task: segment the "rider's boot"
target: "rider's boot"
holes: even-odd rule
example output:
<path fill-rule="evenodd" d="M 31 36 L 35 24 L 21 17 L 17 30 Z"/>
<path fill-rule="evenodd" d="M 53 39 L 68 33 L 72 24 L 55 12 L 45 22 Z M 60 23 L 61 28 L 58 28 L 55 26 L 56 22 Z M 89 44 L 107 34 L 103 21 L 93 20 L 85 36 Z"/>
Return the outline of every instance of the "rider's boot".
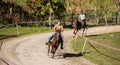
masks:
<path fill-rule="evenodd" d="M 63 49 L 63 47 L 60 48 Z"/>
<path fill-rule="evenodd" d="M 49 42 L 44 43 L 47 45 L 48 45 Z"/>
<path fill-rule="evenodd" d="M 61 49 L 63 49 L 63 46 L 61 44 Z"/>
<path fill-rule="evenodd" d="M 45 45 L 47 45 L 52 42 L 50 41 L 45 43 L 47 44 Z"/>

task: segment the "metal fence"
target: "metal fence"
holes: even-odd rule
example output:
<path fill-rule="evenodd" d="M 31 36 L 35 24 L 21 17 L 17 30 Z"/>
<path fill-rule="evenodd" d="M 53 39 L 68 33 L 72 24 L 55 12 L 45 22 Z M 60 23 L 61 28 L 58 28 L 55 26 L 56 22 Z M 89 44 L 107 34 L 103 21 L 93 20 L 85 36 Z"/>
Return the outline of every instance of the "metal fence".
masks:
<path fill-rule="evenodd" d="M 45 19 L 39 18 L 41 17 L 36 17 L 29 20 L 29 18 L 20 19 L 17 23 L 18 25 L 25 26 L 32 26 L 36 25 L 41 26 L 50 26 L 50 23 L 52 27 L 55 23 L 56 19 L 59 19 L 62 23 L 64 26 L 69 26 L 67 25 L 71 26 L 74 19 L 75 18 L 76 18 L 80 15 L 78 14 L 63 14 L 65 15 L 61 15 L 58 17 L 53 17 L 52 15 L 51 20 L 51 24 L 49 20 L 48 21 L 49 17 L 48 15 Z M 96 23 L 97 25 L 104 24 L 105 24 L 105 17 L 99 16 L 95 17 L 94 15 L 89 15 L 88 13 L 87 17 L 87 21 L 88 23 L 91 22 L 92 24 Z M 107 23 L 110 24 L 120 24 L 120 15 L 116 15 L 112 16 L 108 16 L 106 17 L 107 19 Z M 0 27 L 2 27 L 3 25 L 8 26 L 15 26 L 16 23 L 14 21 L 10 22 L 10 21 L 5 19 L 1 17 L 0 20 L 0 24 L 4 24 L 1 26 Z"/>

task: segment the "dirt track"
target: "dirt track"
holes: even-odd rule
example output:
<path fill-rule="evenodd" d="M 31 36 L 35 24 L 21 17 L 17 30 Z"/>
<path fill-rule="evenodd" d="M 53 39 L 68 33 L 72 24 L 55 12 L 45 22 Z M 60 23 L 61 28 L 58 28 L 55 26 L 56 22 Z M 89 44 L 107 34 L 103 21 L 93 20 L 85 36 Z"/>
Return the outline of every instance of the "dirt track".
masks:
<path fill-rule="evenodd" d="M 73 30 L 69 30 L 71 31 L 65 31 L 63 32 L 64 38 L 64 50 L 61 50 L 59 47 L 58 49 L 56 53 L 57 53 L 55 57 L 55 59 L 53 59 L 49 56 L 47 56 L 47 45 L 46 47 L 45 43 L 48 39 L 48 37 L 52 34 L 50 33 L 40 34 L 28 36 L 19 37 L 15 38 L 12 38 L 8 40 L 4 40 L 3 43 L 0 54 L 0 65 L 7 65 L 7 62 L 10 65 L 96 65 L 94 64 L 89 61 L 88 61 L 80 56 L 78 56 L 72 51 L 70 47 L 70 43 L 69 43 L 72 38 L 73 34 L 72 35 Z M 116 25 L 118 26 L 106 26 L 90 28 L 87 31 L 87 35 L 93 35 L 112 32 L 117 32 L 119 31 L 120 33 L 120 25 Z M 64 56 L 65 58 L 62 57 Z"/>

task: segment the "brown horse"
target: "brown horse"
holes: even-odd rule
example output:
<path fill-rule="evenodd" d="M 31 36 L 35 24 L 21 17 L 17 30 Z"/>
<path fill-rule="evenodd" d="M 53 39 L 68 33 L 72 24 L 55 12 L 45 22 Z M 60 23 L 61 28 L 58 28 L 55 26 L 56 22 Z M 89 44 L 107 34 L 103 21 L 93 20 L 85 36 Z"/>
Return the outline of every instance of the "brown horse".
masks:
<path fill-rule="evenodd" d="M 82 35 L 86 34 L 85 33 L 85 31 L 87 28 L 86 22 L 82 22 L 77 19 L 74 19 L 73 23 L 74 29 L 73 34 L 75 34 L 76 35 L 79 30 L 83 29 Z"/>
<path fill-rule="evenodd" d="M 49 43 L 48 44 L 48 54 L 49 56 L 50 47 L 51 49 L 51 53 L 53 54 L 52 58 L 54 58 L 55 53 L 60 43 L 60 33 L 61 32 L 57 31 L 54 36 L 51 42 Z"/>

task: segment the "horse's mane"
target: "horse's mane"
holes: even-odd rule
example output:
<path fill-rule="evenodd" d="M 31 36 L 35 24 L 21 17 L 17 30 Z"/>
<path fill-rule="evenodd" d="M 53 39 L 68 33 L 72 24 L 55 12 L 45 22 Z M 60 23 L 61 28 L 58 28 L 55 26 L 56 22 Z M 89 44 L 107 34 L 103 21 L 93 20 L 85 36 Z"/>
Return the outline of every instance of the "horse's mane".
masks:
<path fill-rule="evenodd" d="M 56 31 L 58 32 L 55 32 L 55 36 L 54 36 L 52 41 L 53 41 L 54 44 L 56 40 L 57 41 L 58 41 L 60 33 L 61 32 Z"/>

